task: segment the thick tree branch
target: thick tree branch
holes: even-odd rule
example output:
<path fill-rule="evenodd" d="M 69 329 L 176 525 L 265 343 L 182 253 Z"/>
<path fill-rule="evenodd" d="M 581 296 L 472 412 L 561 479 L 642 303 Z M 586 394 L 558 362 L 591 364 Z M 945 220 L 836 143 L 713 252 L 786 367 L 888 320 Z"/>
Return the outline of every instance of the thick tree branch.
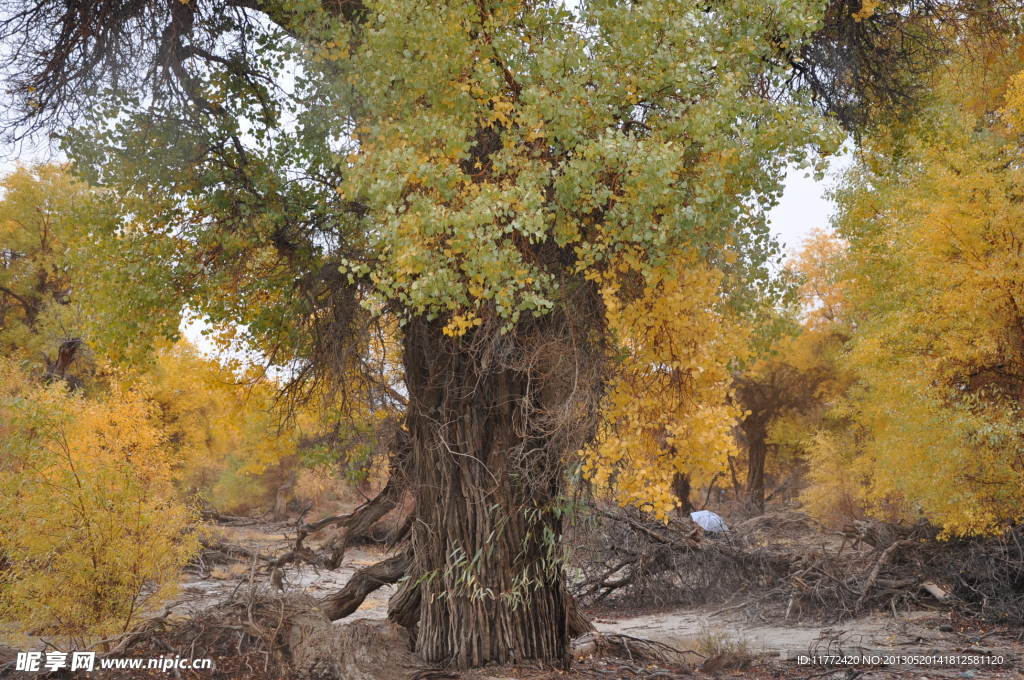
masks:
<path fill-rule="evenodd" d="M 411 562 L 411 556 L 407 551 L 355 572 L 344 588 L 338 592 L 324 598 L 321 602 L 321 607 L 328 619 L 337 620 L 346 617 L 358 609 L 368 595 L 383 586 L 396 583 L 407 571 Z"/>
<path fill-rule="evenodd" d="M 6 287 L 0 285 L 0 293 L 4 293 L 16 301 L 22 306 L 29 317 L 33 317 L 36 312 L 37 305 L 33 305 L 31 301 L 25 297 L 18 294 Z"/>

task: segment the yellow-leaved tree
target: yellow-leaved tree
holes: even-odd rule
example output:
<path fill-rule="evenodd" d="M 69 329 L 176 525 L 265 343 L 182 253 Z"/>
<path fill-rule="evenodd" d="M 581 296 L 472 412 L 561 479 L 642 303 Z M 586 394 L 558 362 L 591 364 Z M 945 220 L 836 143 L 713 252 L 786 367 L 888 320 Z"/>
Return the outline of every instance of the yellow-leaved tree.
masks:
<path fill-rule="evenodd" d="M 5 454 L 0 459 L 0 553 L 6 566 L 0 574 L 0 620 L 14 624 L 25 632 L 61 636 L 82 645 L 125 631 L 149 608 L 166 599 L 177 586 L 180 568 L 196 549 L 196 536 L 188 530 L 193 515 L 176 495 L 173 477 L 174 460 L 168 453 L 167 438 L 157 419 L 156 406 L 143 385 L 106 375 L 110 387 L 102 397 L 87 397 L 81 392 L 69 392 L 64 383 L 40 384 L 18 362 L 0 359 L 0 436 Z"/>
<path fill-rule="evenodd" d="M 313 429 L 312 415 L 301 411 L 293 421 L 283 422 L 273 408 L 278 386 L 261 374 L 238 372 L 200 353 L 187 342 L 160 349 L 146 375 L 152 383 L 152 398 L 157 405 L 160 422 L 167 434 L 171 454 L 178 462 L 181 491 L 220 512 L 241 512 L 268 504 L 274 486 L 298 470 L 297 451 L 301 428 Z"/>
<path fill-rule="evenodd" d="M 1024 99 L 1021 75 L 1005 90 L 1011 74 L 1021 69 L 1020 56 L 1011 50 L 950 68 L 937 82 L 932 107 L 908 129 L 881 131 L 864 149 L 840 196 L 841 212 L 835 226 L 849 245 L 846 267 L 854 332 L 845 357 L 857 380 L 834 413 L 851 424 L 845 434 L 819 438 L 820 456 L 844 464 L 849 474 L 858 477 L 858 501 L 869 511 L 911 520 L 924 518 L 957 535 L 992 533 L 1024 516 L 1024 283 L 1024 170 L 1020 164 L 1024 127 L 1020 112 Z"/>
<path fill-rule="evenodd" d="M 610 329 L 620 353 L 621 367 L 603 401 L 601 431 L 595 443 L 584 451 L 584 470 L 598 490 L 607 489 L 619 503 L 637 506 L 663 518 L 682 501 L 672 492 L 675 475 L 686 475 L 692 484 L 707 483 L 726 466 L 730 455 L 736 454 L 732 428 L 741 413 L 729 399 L 731 387 L 730 362 L 744 353 L 746 336 L 740 324 L 728 313 L 721 295 L 722 273 L 693 259 L 681 257 L 642 283 L 642 289 L 624 300 L 620 297 L 621 288 L 628 283 L 629 264 L 602 280 L 602 294 Z"/>
<path fill-rule="evenodd" d="M 802 478 L 801 502 L 818 517 L 831 524 L 843 524 L 863 514 L 859 498 L 859 477 L 850 469 L 844 453 L 854 449 L 847 440 L 850 435 L 850 425 L 836 407 L 848 390 L 854 377 L 848 367 L 844 352 L 854 330 L 849 299 L 849 281 L 845 269 L 848 244 L 832 232 L 816 229 L 805 241 L 801 249 L 789 263 L 789 267 L 799 278 L 800 329 L 797 334 L 779 343 L 778 362 L 803 379 L 796 383 L 802 387 L 803 397 L 793 402 L 796 406 L 782 410 L 767 428 L 767 440 Z"/>
<path fill-rule="evenodd" d="M 741 450 L 739 457 L 729 465 L 733 486 L 744 489 L 748 510 L 762 512 L 767 501 L 776 497 L 792 497 L 806 470 L 805 460 L 811 433 L 820 426 L 832 398 L 843 390 L 846 378 L 836 359 L 847 336 L 844 290 L 835 266 L 843 243 L 828 232 L 816 230 L 808 238 L 800 252 L 786 264 L 785 278 L 799 284 L 792 289 L 797 295 L 792 304 L 776 305 L 771 323 L 762 323 L 762 342 L 754 344 L 755 353 L 735 375 L 735 398 L 742 412 L 737 433 Z"/>
<path fill-rule="evenodd" d="M 19 167 L 0 182 L 3 194 L 0 204 L 0 351 L 9 356 L 16 356 L 38 362 L 49 376 L 81 382 L 80 372 L 85 347 L 83 310 L 77 298 L 81 281 L 76 279 L 71 264 L 88 246 L 90 232 L 97 223 L 112 218 L 103 208 L 97 193 L 56 165 L 42 165 L 32 168 Z"/>

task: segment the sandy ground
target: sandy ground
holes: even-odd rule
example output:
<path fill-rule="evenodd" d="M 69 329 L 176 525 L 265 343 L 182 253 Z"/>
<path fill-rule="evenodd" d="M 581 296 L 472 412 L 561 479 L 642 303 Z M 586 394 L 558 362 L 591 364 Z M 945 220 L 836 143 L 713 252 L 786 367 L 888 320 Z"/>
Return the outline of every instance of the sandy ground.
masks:
<path fill-rule="evenodd" d="M 799 663 L 800 657 L 880 657 L 884 659 L 898 657 L 931 657 L 939 655 L 984 656 L 1005 656 L 1015 667 L 1022 657 L 1020 632 L 993 629 L 987 633 L 964 624 L 951 625 L 948 616 L 934 611 L 907 612 L 895 617 L 890 614 L 878 614 L 848 621 L 838 625 L 750 624 L 735 616 L 726 616 L 705 611 L 683 610 L 613 620 L 599 619 L 595 624 L 599 631 L 625 634 L 666 643 L 678 649 L 699 649 L 703 640 L 718 638 L 736 644 L 764 658 L 780 662 Z M 919 664 L 889 664 L 903 670 L 922 670 Z M 978 668 L 980 664 L 961 664 L 965 668 Z"/>
<path fill-rule="evenodd" d="M 990 678 L 1024 678 L 1024 631 L 1014 631 L 977 625 L 950 617 L 949 613 L 936 610 L 874 615 L 834 625 L 787 622 L 752 623 L 746 620 L 740 607 L 687 609 L 618 616 L 607 611 L 593 620 L 601 633 L 620 634 L 660 642 L 682 651 L 707 649 L 709 639 L 741 650 L 759 658 L 753 669 L 717 671 L 725 677 L 774 678 L 823 678 L 839 680 L 904 677 L 977 679 Z M 288 568 L 285 577 L 285 588 L 321 597 L 342 587 L 356 569 L 378 561 L 383 553 L 371 548 L 351 548 L 339 570 L 319 571 L 307 566 Z M 177 611 L 184 613 L 206 606 L 228 594 L 249 571 L 241 564 L 228 568 L 216 568 L 209 578 L 193 578 L 186 581 Z M 880 656 L 883 661 L 939 655 L 1003 657 L 1006 661 L 999 667 L 967 663 L 941 667 L 927 663 L 863 664 L 831 668 L 819 665 L 801 665 L 800 657 L 846 657 L 846 661 Z M 271 529 L 221 527 L 225 539 L 269 555 L 287 549 L 288 535 Z M 391 587 L 374 592 L 346 622 L 359 618 L 385 619 Z M 599 660 L 581 660 L 577 677 L 634 677 L 612 664 L 603 669 Z M 519 669 L 503 674 L 466 675 L 478 679 L 566 677 Z M 690 666 L 698 673 L 703 656 L 689 653 Z"/>
<path fill-rule="evenodd" d="M 282 571 L 285 590 L 292 592 L 303 592 L 318 598 L 341 589 L 356 570 L 379 561 L 384 556 L 380 550 L 355 547 L 347 549 L 341 568 L 332 571 L 317 569 L 308 565 L 292 566 Z M 172 609 L 174 613 L 190 613 L 206 607 L 226 597 L 237 587 L 240 579 L 247 579 L 254 565 L 239 563 L 228 566 L 215 566 L 208 577 L 187 576 L 182 585 L 181 593 Z M 286 551 L 293 537 L 288 533 L 271 528 L 222 526 L 215 529 L 217 535 L 233 543 L 266 555 L 277 555 Z M 356 613 L 346 620 L 360 618 L 385 619 L 387 612 L 387 603 L 394 590 L 394 586 L 386 586 L 368 596 Z M 269 583 L 269 575 L 255 567 L 255 581 Z"/>
<path fill-rule="evenodd" d="M 831 626 L 801 622 L 750 622 L 741 608 L 730 606 L 725 608 L 679 609 L 640 614 L 607 610 L 592 618 L 599 632 L 656 641 L 690 653 L 685 664 L 661 671 L 612 660 L 580 659 L 569 674 L 540 669 L 496 669 L 462 674 L 464 680 L 553 680 L 557 678 L 645 678 L 706 677 L 701 667 L 710 640 L 757 658 L 753 664 L 742 669 L 715 669 L 714 677 L 848 680 L 903 677 L 934 680 L 942 678 L 969 680 L 992 678 L 1024 678 L 1024 631 L 1000 628 L 962 619 L 941 610 L 878 614 Z M 207 577 L 188 576 L 171 611 L 184 616 L 225 598 L 254 574 L 257 582 L 267 582 L 270 577 L 251 564 L 215 565 Z M 290 567 L 285 572 L 285 589 L 321 597 L 341 588 L 356 570 L 379 560 L 384 554 L 373 548 L 353 548 L 348 550 L 341 568 L 333 571 L 318 570 L 308 566 Z M 215 530 L 226 540 L 263 554 L 279 554 L 288 548 L 290 538 L 286 530 L 266 525 L 247 527 L 219 527 Z M 360 618 L 385 619 L 392 586 L 371 594 L 356 613 L 337 625 Z M 936 667 L 934 663 L 902 662 L 908 657 L 933 657 L 937 655 L 961 655 L 971 657 L 1003 657 L 1004 663 L 998 666 L 970 662 Z M 888 663 L 864 663 L 833 667 L 801 663 L 801 657 L 846 657 L 847 662 L 874 656 Z"/>

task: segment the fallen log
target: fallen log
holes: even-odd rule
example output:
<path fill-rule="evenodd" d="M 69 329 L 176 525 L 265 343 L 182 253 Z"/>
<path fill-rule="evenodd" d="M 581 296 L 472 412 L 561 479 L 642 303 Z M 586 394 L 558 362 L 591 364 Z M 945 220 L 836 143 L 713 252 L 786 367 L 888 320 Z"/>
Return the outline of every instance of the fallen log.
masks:
<path fill-rule="evenodd" d="M 946 602 L 953 596 L 947 591 L 933 582 L 929 581 L 926 581 L 921 584 L 921 588 L 925 590 L 940 602 Z"/>

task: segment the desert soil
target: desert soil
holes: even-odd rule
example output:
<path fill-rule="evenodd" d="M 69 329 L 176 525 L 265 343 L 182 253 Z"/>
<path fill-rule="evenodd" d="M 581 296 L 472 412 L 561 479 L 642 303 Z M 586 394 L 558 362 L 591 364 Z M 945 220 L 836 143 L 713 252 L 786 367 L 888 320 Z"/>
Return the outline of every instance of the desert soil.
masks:
<path fill-rule="evenodd" d="M 878 614 L 831 625 L 806 621 L 748 621 L 742 606 L 731 605 L 723 608 L 677 609 L 650 612 L 601 611 L 593 619 L 598 632 L 656 641 L 688 653 L 686 665 L 663 669 L 600 659 L 578 659 L 571 674 L 525 669 L 492 670 L 462 675 L 468 680 L 497 680 L 507 678 L 566 678 L 570 677 L 615 678 L 647 677 L 659 679 L 700 676 L 710 642 L 755 659 L 741 668 L 717 668 L 714 675 L 721 677 L 766 678 L 817 678 L 836 680 L 912 677 L 920 680 L 946 678 L 981 680 L 988 678 L 1024 678 L 1024 631 L 982 624 L 939 609 Z M 371 548 L 350 548 L 340 569 L 328 572 L 307 566 L 288 568 L 285 577 L 285 588 L 320 597 L 341 588 L 356 570 L 381 559 L 381 551 Z M 231 592 L 252 566 L 239 563 L 230 567 L 215 567 L 209 577 L 191 577 L 185 584 L 175 612 L 186 613 L 207 606 Z M 1000 666 L 966 663 L 942 666 L 926 663 L 853 664 L 846 666 L 801 665 L 799 657 L 881 657 L 883 661 L 898 657 L 933 657 L 941 654 L 1004 659 Z M 287 549 L 289 534 L 272 526 L 218 527 L 225 540 L 265 554 L 277 554 Z M 386 587 L 370 595 L 357 612 L 338 624 L 358 619 L 386 619 L 388 599 L 394 588 Z"/>

